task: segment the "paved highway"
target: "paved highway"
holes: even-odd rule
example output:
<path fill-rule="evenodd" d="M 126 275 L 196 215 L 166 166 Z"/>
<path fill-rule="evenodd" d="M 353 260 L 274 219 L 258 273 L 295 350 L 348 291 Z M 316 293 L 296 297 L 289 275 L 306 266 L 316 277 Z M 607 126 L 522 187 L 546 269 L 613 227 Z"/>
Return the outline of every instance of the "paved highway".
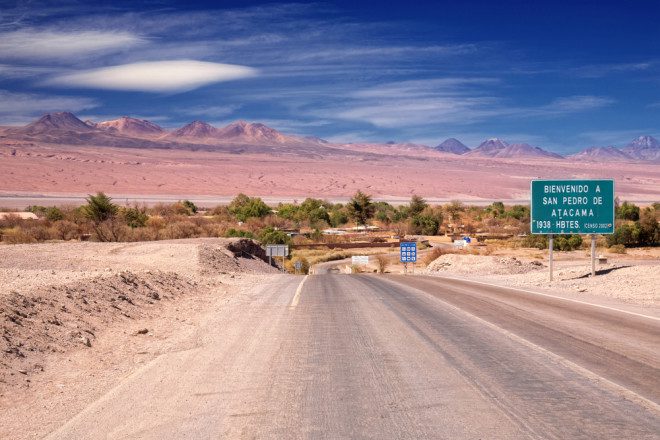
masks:
<path fill-rule="evenodd" d="M 282 276 L 245 295 L 244 300 L 210 320 L 188 350 L 161 355 L 51 434 L 50 438 L 244 438 L 569 439 L 658 439 L 660 434 L 660 320 L 569 301 L 459 281 L 420 277 L 360 275 L 316 275 L 307 277 Z"/>

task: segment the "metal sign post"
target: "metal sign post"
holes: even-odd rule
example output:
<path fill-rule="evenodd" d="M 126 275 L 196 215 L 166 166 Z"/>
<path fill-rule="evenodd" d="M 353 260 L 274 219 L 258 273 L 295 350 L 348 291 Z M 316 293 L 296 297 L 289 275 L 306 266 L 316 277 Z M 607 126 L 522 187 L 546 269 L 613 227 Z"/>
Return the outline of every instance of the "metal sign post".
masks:
<path fill-rule="evenodd" d="M 596 272 L 595 268 L 596 250 L 596 236 L 595 234 L 591 234 L 591 276 L 595 278 Z"/>
<path fill-rule="evenodd" d="M 591 275 L 595 277 L 595 266 L 596 234 L 614 234 L 615 223 L 614 181 L 610 179 L 587 180 L 576 179 L 574 180 L 532 180 L 530 185 L 531 193 L 530 226 L 530 234 L 547 234 L 549 239 L 549 254 L 550 282 L 553 278 L 553 247 L 555 234 L 591 234 Z"/>
<path fill-rule="evenodd" d="M 553 280 L 553 256 L 554 242 L 554 238 L 553 234 L 549 234 L 549 281 L 552 282 Z"/>
<path fill-rule="evenodd" d="M 400 242 L 400 260 L 404 265 L 404 273 L 407 274 L 408 270 L 407 263 L 413 263 L 413 275 L 414 273 L 414 264 L 417 260 L 417 242 Z"/>
<path fill-rule="evenodd" d="M 273 266 L 272 265 L 272 257 L 287 257 L 289 254 L 289 245 L 284 245 L 278 244 L 280 245 L 266 245 L 266 254 L 269 258 L 269 265 Z"/>

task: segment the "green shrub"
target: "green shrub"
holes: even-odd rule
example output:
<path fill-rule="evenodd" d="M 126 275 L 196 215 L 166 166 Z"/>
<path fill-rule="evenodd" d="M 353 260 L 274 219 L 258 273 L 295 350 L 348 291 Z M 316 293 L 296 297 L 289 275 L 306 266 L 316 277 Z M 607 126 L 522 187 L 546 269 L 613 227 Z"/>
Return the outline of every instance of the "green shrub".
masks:
<path fill-rule="evenodd" d="M 122 210 L 122 214 L 127 226 L 134 228 L 138 228 L 145 227 L 149 218 L 144 208 L 132 207 L 127 207 Z"/>
<path fill-rule="evenodd" d="M 198 212 L 198 207 L 192 202 L 188 200 L 183 200 L 185 201 L 181 202 L 184 207 L 186 208 L 190 215 L 195 214 Z"/>
<path fill-rule="evenodd" d="M 240 194 L 234 198 L 228 207 L 228 209 L 238 220 L 243 222 L 250 218 L 262 218 L 271 213 L 271 209 L 265 204 L 261 198 L 251 198 L 244 194 Z"/>
<path fill-rule="evenodd" d="M 270 244 L 290 244 L 291 239 L 284 231 L 276 230 L 272 227 L 267 227 L 260 232 L 259 236 L 259 240 L 263 245 Z"/>
<path fill-rule="evenodd" d="M 254 234 L 252 232 L 233 228 L 231 228 L 226 231 L 224 236 L 227 237 L 235 237 L 250 238 L 254 238 Z"/>

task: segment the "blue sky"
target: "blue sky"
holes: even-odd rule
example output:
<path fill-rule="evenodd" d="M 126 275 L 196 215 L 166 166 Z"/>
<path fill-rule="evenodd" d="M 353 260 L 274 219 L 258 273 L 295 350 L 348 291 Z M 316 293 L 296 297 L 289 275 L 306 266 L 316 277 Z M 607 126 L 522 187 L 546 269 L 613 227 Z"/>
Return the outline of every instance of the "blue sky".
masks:
<path fill-rule="evenodd" d="M 434 146 L 447 137 L 456 137 L 471 147 L 488 137 L 500 137 L 512 142 L 526 142 L 566 154 L 591 145 L 622 145 L 641 134 L 660 136 L 660 6 L 655 1 L 547 1 L 355 2 L 285 3 L 265 2 L 117 2 L 102 7 L 85 2 L 0 2 L 0 124 L 23 124 L 46 111 L 69 110 L 84 118 L 100 120 L 126 115 L 149 119 L 166 127 L 176 127 L 198 118 L 220 126 L 237 119 L 263 122 L 285 132 L 319 136 L 334 141 L 412 141 Z"/>

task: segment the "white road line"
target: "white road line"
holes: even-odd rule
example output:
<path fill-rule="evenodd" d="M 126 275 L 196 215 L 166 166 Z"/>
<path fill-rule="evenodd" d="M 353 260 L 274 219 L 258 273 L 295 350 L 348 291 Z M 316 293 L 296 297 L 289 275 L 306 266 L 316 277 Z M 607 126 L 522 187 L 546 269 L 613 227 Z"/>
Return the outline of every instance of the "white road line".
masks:
<path fill-rule="evenodd" d="M 304 284 L 306 281 L 308 277 L 308 275 L 306 275 L 300 283 L 296 291 L 292 301 L 289 308 L 291 309 L 295 309 L 298 304 L 300 299 L 300 295 Z"/>
<path fill-rule="evenodd" d="M 465 315 L 502 334 L 507 337 L 544 355 L 569 368 L 579 374 L 596 383 L 600 382 L 608 386 L 610 389 L 615 390 L 632 400 L 637 402 L 657 412 L 660 412 L 660 405 L 652 400 L 646 398 L 627 388 L 569 360 L 516 334 L 446 301 L 436 296 L 430 295 L 425 291 L 405 284 L 397 281 L 391 281 L 401 286 L 421 293 L 431 299 L 439 302 L 443 304 L 447 307 Z"/>
<path fill-rule="evenodd" d="M 612 307 L 601 305 L 579 300 L 544 293 L 540 292 L 523 289 L 485 282 L 444 275 L 430 275 L 437 278 L 443 278 L 467 282 L 468 283 L 472 283 L 485 285 L 493 287 L 511 290 L 548 297 L 595 307 L 632 315 L 657 321 L 660 321 L 660 317 L 651 316 Z"/>

